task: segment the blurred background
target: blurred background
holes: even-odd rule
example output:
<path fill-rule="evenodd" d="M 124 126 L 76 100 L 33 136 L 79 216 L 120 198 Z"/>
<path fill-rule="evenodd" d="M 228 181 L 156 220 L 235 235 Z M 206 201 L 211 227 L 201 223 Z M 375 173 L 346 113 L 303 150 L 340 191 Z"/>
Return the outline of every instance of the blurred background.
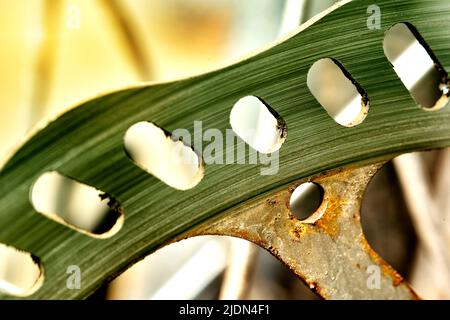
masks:
<path fill-rule="evenodd" d="M 3 45 L 0 51 L 0 155 L 5 158 L 24 137 L 29 129 L 46 117 L 61 113 L 69 107 L 101 93 L 146 81 L 171 80 L 204 72 L 231 62 L 277 39 L 335 3 L 329 0 L 78 0 L 0 0 L 0 35 Z M 379 254 L 412 283 L 417 292 L 425 298 L 450 299 L 450 282 L 441 280 L 450 278 L 448 245 L 450 240 L 450 201 L 448 194 L 450 183 L 450 152 L 445 150 L 403 156 L 387 164 L 371 183 L 363 204 L 362 215 L 363 228 L 370 244 Z M 106 285 L 94 295 L 94 299 L 320 299 L 270 254 L 245 241 L 223 237 L 198 237 L 168 246 L 138 263 L 110 284 Z M 433 66 L 418 74 L 405 74 L 415 80 L 409 88 L 413 95 L 418 83 L 423 90 L 425 77 L 432 86 L 414 96 L 419 103 L 422 96 L 429 99 L 429 92 L 436 92 L 436 73 Z M 403 48 L 385 48 L 395 61 L 415 40 L 408 32 L 400 28 L 393 33 L 393 43 L 401 43 Z M 327 83 L 328 95 L 334 97 L 342 92 L 324 66 L 314 82 Z M 0 280 L 11 272 L 11 259 L 0 255 Z M 339 114 L 340 106 L 324 106 L 331 115 Z M 73 208 L 74 217 L 86 215 L 87 209 Z M 320 86 L 311 89 L 322 104 Z M 409 57 L 415 60 L 421 54 L 420 47 Z M 438 97 L 425 107 L 432 107 Z"/>

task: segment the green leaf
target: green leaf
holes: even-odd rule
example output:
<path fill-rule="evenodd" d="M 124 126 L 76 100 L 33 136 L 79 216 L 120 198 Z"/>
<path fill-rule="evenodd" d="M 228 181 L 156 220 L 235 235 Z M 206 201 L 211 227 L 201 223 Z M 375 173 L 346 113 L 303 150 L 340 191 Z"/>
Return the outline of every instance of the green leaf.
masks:
<path fill-rule="evenodd" d="M 393 70 L 383 51 L 383 39 L 386 30 L 396 23 L 408 22 L 415 26 L 445 69 L 450 71 L 450 0 L 379 0 L 375 2 L 381 8 L 382 30 L 368 30 L 367 25 L 367 8 L 374 0 L 343 1 L 315 23 L 309 23 L 285 40 L 251 57 L 223 69 L 184 80 L 126 89 L 91 100 L 64 114 L 31 137 L 4 166 L 0 174 L 0 242 L 34 254 L 42 262 L 45 278 L 42 287 L 30 299 L 86 298 L 103 283 L 112 279 L 134 263 L 172 239 L 220 214 L 229 214 L 256 197 L 278 190 L 295 180 L 354 163 L 369 163 L 405 152 L 450 146 L 450 107 L 431 112 L 418 107 Z M 203 121 L 203 129 L 216 128 L 223 132 L 230 127 L 229 116 L 233 104 L 246 95 L 258 96 L 271 106 L 287 123 L 287 138 L 280 150 L 280 166 L 278 174 L 266 177 L 260 174 L 261 165 L 206 165 L 204 178 L 195 188 L 185 191 L 174 190 L 132 163 L 124 152 L 123 139 L 127 128 L 140 121 L 150 121 L 169 131 L 184 127 L 192 133 L 194 121 Z M 37 178 L 46 171 L 55 171 L 106 192 L 119 201 L 124 211 L 125 221 L 120 231 L 108 239 L 96 239 L 48 219 L 34 210 L 29 198 L 30 189 Z M 370 103 L 369 114 L 361 125 L 350 128 L 339 126 L 315 100 L 306 84 L 307 73 L 313 63 L 326 56 L 338 60 L 367 93 Z M 78 265 L 83 273 L 81 290 L 69 290 L 66 286 L 68 265 Z"/>

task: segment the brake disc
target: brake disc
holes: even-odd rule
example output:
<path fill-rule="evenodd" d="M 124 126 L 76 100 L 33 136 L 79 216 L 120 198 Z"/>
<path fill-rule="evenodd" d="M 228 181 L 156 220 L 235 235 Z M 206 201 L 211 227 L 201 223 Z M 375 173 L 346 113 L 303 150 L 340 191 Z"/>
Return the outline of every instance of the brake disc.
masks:
<path fill-rule="evenodd" d="M 367 8 L 374 3 L 370 0 L 342 1 L 300 28 L 294 34 L 255 55 L 222 69 L 188 79 L 167 83 L 148 84 L 107 94 L 84 103 L 36 130 L 5 164 L 0 174 L 0 243 L 34 254 L 41 265 L 44 278 L 41 286 L 28 299 L 84 299 L 136 262 L 165 244 L 191 236 L 206 234 L 231 235 L 252 241 L 268 250 L 325 298 L 389 298 L 412 299 L 418 297 L 396 272 L 371 250 L 364 237 L 360 224 L 359 212 L 364 191 L 370 179 L 384 162 L 402 153 L 450 146 L 450 108 L 426 111 L 418 106 L 394 71 L 382 50 L 385 31 L 397 23 L 406 22 L 415 27 L 445 70 L 450 70 L 450 0 L 377 0 L 382 13 L 380 29 L 368 29 L 367 24 Z M 124 136 L 128 128 L 141 121 L 152 122 L 169 131 L 183 127 L 192 132 L 194 121 L 202 121 L 203 130 L 215 128 L 223 132 L 229 127 L 229 114 L 234 103 L 246 95 L 261 97 L 283 118 L 287 126 L 287 139 L 280 149 L 279 170 L 276 175 L 261 175 L 258 165 L 206 165 L 204 177 L 198 185 L 186 191 L 175 190 L 142 170 L 131 161 L 124 150 Z M 94 238 L 45 217 L 33 208 L 28 195 L 37 177 L 48 171 L 55 171 L 103 191 L 120 206 L 125 218 L 122 229 L 106 239 Z M 313 62 L 326 57 L 338 60 L 365 91 L 370 104 L 368 115 L 360 125 L 349 128 L 338 125 L 317 102 L 307 87 L 307 73 Z M 302 181 L 314 181 L 321 184 L 325 192 L 319 215 L 314 221 L 304 222 L 295 219 L 289 209 L 289 195 Z M 82 286 L 76 291 L 66 287 L 68 265 L 78 265 L 82 272 Z M 371 264 L 381 268 L 381 290 L 368 290 L 366 269 Z"/>

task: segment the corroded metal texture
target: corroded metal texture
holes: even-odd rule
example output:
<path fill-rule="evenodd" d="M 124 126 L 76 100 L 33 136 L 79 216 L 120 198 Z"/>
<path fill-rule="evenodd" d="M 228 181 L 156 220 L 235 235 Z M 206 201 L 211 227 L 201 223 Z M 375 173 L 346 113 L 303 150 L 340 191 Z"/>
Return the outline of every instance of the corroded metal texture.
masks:
<path fill-rule="evenodd" d="M 364 236 L 360 222 L 360 209 L 363 196 L 369 181 L 383 164 L 376 164 L 337 170 L 295 183 L 285 190 L 260 198 L 252 203 L 244 206 L 234 213 L 223 215 L 211 223 L 206 224 L 184 236 L 189 237 L 200 235 L 227 235 L 241 238 L 251 241 L 268 250 L 308 284 L 310 288 L 326 299 L 417 299 L 418 297 L 400 275 L 371 249 Z M 307 181 L 316 182 L 322 186 L 325 192 L 322 204 L 308 220 L 300 221 L 295 218 L 289 208 L 290 196 L 297 186 Z M 379 275 L 378 284 L 374 286 L 369 282 Z"/>

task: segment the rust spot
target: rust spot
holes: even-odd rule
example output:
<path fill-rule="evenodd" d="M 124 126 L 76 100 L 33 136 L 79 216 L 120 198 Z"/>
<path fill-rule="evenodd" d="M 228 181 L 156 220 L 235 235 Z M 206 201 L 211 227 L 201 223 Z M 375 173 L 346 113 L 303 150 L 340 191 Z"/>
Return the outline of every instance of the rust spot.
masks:
<path fill-rule="evenodd" d="M 372 249 L 363 235 L 361 235 L 360 239 L 360 243 L 363 248 L 371 257 L 375 263 L 379 266 L 380 266 L 382 273 L 391 278 L 394 286 L 398 286 L 404 282 L 404 280 L 402 276 L 396 271 L 386 262 Z M 412 290 L 411 288 L 411 292 L 413 292 Z"/>
<path fill-rule="evenodd" d="M 244 239 L 255 242 L 258 244 L 260 244 L 254 236 L 248 230 L 242 229 L 235 229 L 233 232 L 233 236 L 238 237 L 242 239 Z"/>
<path fill-rule="evenodd" d="M 267 202 L 268 205 L 271 206 L 275 206 L 277 203 L 278 202 L 274 199 L 268 199 Z"/>
<path fill-rule="evenodd" d="M 279 251 L 275 248 L 272 246 L 270 246 L 266 249 L 281 261 L 284 263 L 285 263 L 284 260 L 281 259 L 279 253 Z M 290 266 L 286 264 L 289 268 L 291 268 Z"/>
<path fill-rule="evenodd" d="M 304 225 L 298 224 L 300 225 L 294 225 L 294 227 L 293 228 L 289 230 L 290 235 L 297 240 L 306 235 L 308 231 L 306 226 Z"/>
<path fill-rule="evenodd" d="M 331 238 L 336 239 L 339 233 L 340 229 L 338 218 L 338 210 L 336 210 L 337 205 L 333 202 L 329 201 L 327 205 L 328 206 L 325 212 L 321 218 L 316 221 L 313 225 L 320 229 L 323 232 L 331 237 Z"/>
<path fill-rule="evenodd" d="M 308 281 L 307 284 L 308 284 L 310 289 L 315 293 L 321 297 L 325 297 L 326 296 L 322 289 L 316 281 Z"/>

